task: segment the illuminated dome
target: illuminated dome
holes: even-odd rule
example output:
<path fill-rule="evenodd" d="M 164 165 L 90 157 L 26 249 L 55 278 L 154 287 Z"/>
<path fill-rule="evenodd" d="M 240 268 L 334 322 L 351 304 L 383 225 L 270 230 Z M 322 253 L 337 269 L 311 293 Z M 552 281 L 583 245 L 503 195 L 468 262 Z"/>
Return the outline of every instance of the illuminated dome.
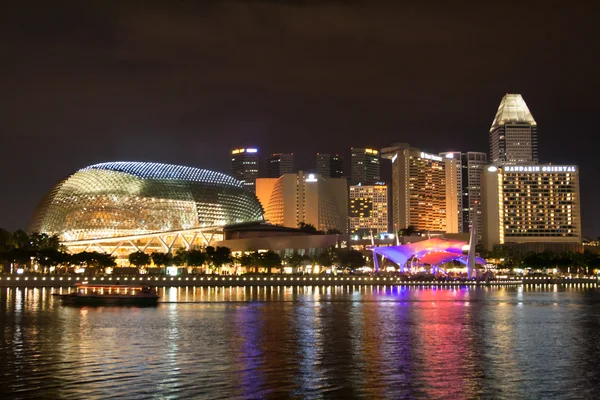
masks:
<path fill-rule="evenodd" d="M 228 175 L 208 170 L 175 165 L 143 162 L 112 162 L 87 166 L 55 185 L 39 204 L 35 212 L 30 231 L 58 234 L 65 241 L 125 236 L 224 225 L 263 220 L 263 211 L 255 195 L 243 188 L 241 183 Z"/>

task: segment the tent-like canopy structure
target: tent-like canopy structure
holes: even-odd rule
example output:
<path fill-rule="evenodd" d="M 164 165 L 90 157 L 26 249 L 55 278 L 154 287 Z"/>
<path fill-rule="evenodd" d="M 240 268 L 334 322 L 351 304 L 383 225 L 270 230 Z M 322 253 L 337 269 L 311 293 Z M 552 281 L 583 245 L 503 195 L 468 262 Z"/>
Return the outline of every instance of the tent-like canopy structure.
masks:
<path fill-rule="evenodd" d="M 421 264 L 428 264 L 434 266 L 453 261 L 458 261 L 466 265 L 468 261 L 467 255 L 463 253 L 463 248 L 469 244 L 467 242 L 455 240 L 449 240 L 438 238 L 433 238 L 425 240 L 398 246 L 380 247 L 376 247 L 372 249 L 376 255 L 382 256 L 403 267 L 409 259 L 416 257 Z M 475 263 L 485 266 L 486 262 L 483 258 L 476 258 Z"/>

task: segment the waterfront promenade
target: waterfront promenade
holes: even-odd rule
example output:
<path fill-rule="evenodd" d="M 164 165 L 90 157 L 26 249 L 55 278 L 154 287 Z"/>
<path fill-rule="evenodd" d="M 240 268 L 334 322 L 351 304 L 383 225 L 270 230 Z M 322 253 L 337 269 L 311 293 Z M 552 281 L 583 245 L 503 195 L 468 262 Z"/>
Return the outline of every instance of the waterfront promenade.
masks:
<path fill-rule="evenodd" d="M 350 275 L 333 276 L 321 275 L 245 275 L 237 276 L 215 275 L 159 276 L 113 276 L 89 277 L 62 275 L 0 275 L 0 287 L 68 287 L 84 281 L 95 284 L 120 284 L 124 285 L 139 284 L 161 287 L 168 286 L 325 286 L 348 285 L 396 285 L 419 286 L 500 286 L 539 285 L 591 285 L 598 286 L 598 278 L 560 278 L 538 277 L 472 281 L 464 280 L 421 280 L 415 278 L 408 280 L 404 277 L 390 276 Z"/>

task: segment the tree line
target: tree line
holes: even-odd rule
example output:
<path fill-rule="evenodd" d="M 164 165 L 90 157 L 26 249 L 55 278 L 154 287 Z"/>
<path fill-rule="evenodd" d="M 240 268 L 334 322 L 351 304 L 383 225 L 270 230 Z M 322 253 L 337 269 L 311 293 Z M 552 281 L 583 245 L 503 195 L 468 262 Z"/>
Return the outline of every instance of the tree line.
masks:
<path fill-rule="evenodd" d="M 327 268 L 336 264 L 352 270 L 365 266 L 365 259 L 359 251 L 346 248 L 342 249 L 330 248 L 319 254 L 312 255 L 295 253 L 282 259 L 278 253 L 270 250 L 265 252 L 249 251 L 237 257 L 233 256 L 229 248 L 222 246 L 208 246 L 202 249 L 179 250 L 175 254 L 159 252 L 149 254 L 139 251 L 131 253 L 128 258 L 130 264 L 138 268 L 143 269 L 151 265 L 159 267 L 173 265 L 177 266 L 198 267 L 206 266 L 214 272 L 226 265 L 239 265 L 249 271 L 258 272 L 259 268 L 265 269 L 270 273 L 275 269 L 287 265 L 297 271 L 301 266 L 316 264 Z M 7 272 L 11 266 L 15 269 L 21 268 L 26 271 L 32 271 L 36 264 L 44 272 L 48 272 L 50 267 L 61 268 L 66 272 L 69 266 L 105 269 L 104 268 L 117 266 L 116 257 L 106 253 L 90 251 L 71 254 L 60 243 L 59 236 L 35 233 L 29 234 L 21 230 L 9 232 L 0 228 L 0 270 Z"/>
<path fill-rule="evenodd" d="M 148 254 L 140 251 L 129 254 L 129 263 L 139 268 L 143 269 L 152 263 L 158 267 L 173 265 L 177 266 L 198 267 L 207 266 L 211 271 L 218 272 L 223 266 L 232 265 L 246 268 L 247 272 L 258 272 L 259 268 L 266 269 L 268 273 L 272 273 L 274 268 L 280 268 L 286 265 L 297 271 L 300 267 L 313 264 L 325 267 L 330 267 L 336 264 L 349 269 L 356 269 L 365 265 L 365 259 L 361 252 L 350 249 L 337 249 L 332 247 L 319 254 L 313 255 L 295 253 L 283 258 L 277 253 L 270 250 L 260 252 L 256 250 L 242 253 L 238 256 L 234 256 L 229 248 L 221 246 L 214 247 L 208 246 L 204 249 L 179 250 L 174 255 L 170 253 L 155 252 Z"/>
<path fill-rule="evenodd" d="M 501 265 L 510 268 L 525 268 L 540 269 L 555 268 L 559 271 L 565 273 L 569 272 L 571 268 L 575 268 L 578 273 L 580 269 L 584 269 L 588 273 L 595 269 L 600 269 L 600 259 L 599 255 L 588 251 L 582 253 L 567 251 L 558 253 L 550 251 L 538 252 L 532 252 L 524 254 L 505 246 L 497 246 L 491 251 L 480 251 L 483 258 L 503 260 Z"/>
<path fill-rule="evenodd" d="M 97 252 L 83 252 L 72 254 L 67 252 L 65 248 L 61 246 L 58 236 L 36 233 L 29 234 L 21 230 L 9 232 L 0 228 L 0 266 L 2 271 L 10 270 L 11 264 L 14 270 L 20 268 L 27 272 L 33 270 L 35 265 L 41 268 L 42 272 L 46 271 L 51 267 L 83 266 L 104 268 L 116 266 L 115 257 L 105 253 Z"/>

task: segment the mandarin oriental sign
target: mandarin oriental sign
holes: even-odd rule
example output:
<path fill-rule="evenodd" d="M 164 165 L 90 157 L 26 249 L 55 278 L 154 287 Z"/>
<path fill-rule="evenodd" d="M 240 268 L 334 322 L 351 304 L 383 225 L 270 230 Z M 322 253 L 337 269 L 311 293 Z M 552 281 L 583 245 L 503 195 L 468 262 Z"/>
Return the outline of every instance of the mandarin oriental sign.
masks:
<path fill-rule="evenodd" d="M 506 166 L 503 168 L 504 172 L 576 172 L 576 166 L 566 166 L 544 165 L 534 165 L 532 166 Z"/>

